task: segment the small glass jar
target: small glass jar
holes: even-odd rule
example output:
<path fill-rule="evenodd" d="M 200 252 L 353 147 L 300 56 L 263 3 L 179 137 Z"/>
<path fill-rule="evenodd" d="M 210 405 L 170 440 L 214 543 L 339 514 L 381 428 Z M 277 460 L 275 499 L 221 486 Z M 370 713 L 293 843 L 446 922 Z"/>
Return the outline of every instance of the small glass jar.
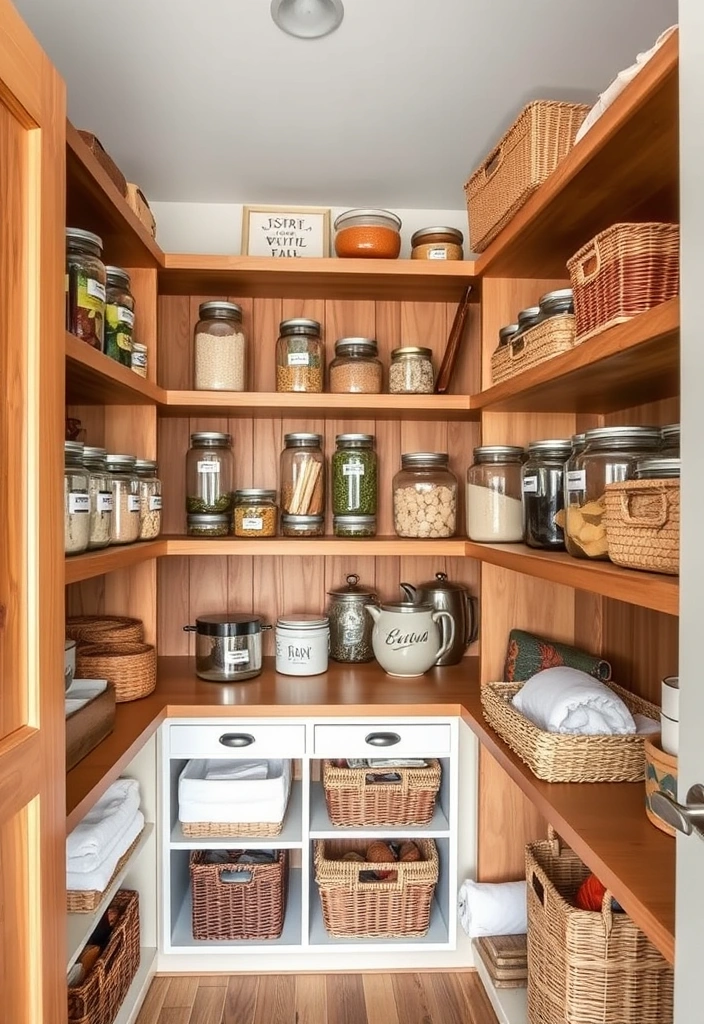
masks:
<path fill-rule="evenodd" d="M 242 308 L 235 303 L 224 301 L 209 301 L 199 305 L 199 319 L 194 331 L 194 389 L 207 390 L 241 392 L 246 390 L 247 378 L 247 351 L 246 338 L 242 326 Z"/>
<path fill-rule="evenodd" d="M 131 361 L 131 369 L 145 379 L 148 373 L 148 353 L 147 346 L 133 340 L 132 344 Z"/>
<path fill-rule="evenodd" d="M 661 428 L 662 448 L 659 454 L 664 458 L 680 458 L 680 423 L 666 425 Z"/>
<path fill-rule="evenodd" d="M 374 434 L 341 434 L 336 437 L 336 450 L 331 460 L 332 478 L 332 511 L 335 516 L 347 516 L 351 515 L 376 516 L 378 500 L 377 456 L 374 450 Z"/>
<path fill-rule="evenodd" d="M 308 676 L 321 674 L 327 671 L 329 650 L 329 622 L 326 616 L 299 615 L 294 617 L 282 617 L 277 620 L 276 629 L 276 658 L 275 665 L 277 673 L 298 676 Z"/>
<path fill-rule="evenodd" d="M 424 347 L 408 346 L 395 349 L 391 353 L 391 362 L 389 372 L 389 393 L 394 394 L 429 394 L 434 392 L 434 373 L 432 359 L 432 350 Z"/>
<path fill-rule="evenodd" d="M 357 538 L 372 537 L 376 535 L 377 525 L 377 519 L 375 515 L 341 515 L 333 517 L 333 533 L 335 537 Z"/>
<path fill-rule="evenodd" d="M 140 527 L 139 540 L 146 540 L 155 539 L 161 533 L 162 509 L 162 484 L 158 477 L 158 463 L 153 460 L 137 460 L 135 467 L 139 483 L 140 509 Z"/>
<path fill-rule="evenodd" d="M 232 437 L 229 433 L 213 432 L 195 432 L 191 436 L 191 445 L 186 457 L 186 511 L 190 514 L 223 514 L 232 512 L 233 500 L 234 458 L 232 448 Z"/>
<path fill-rule="evenodd" d="M 90 509 L 89 474 L 83 463 L 83 454 L 84 446 L 82 442 L 66 441 L 64 445 L 65 467 L 64 471 L 65 555 L 78 554 L 87 550 L 90 537 Z"/>
<path fill-rule="evenodd" d="M 517 317 L 518 329 L 509 340 L 515 342 L 532 327 L 541 321 L 541 311 L 539 306 L 533 306 L 525 309 L 519 312 Z"/>
<path fill-rule="evenodd" d="M 107 469 L 106 452 L 104 448 L 86 446 L 83 451 L 84 465 L 89 474 L 90 514 L 90 533 L 88 545 L 89 550 L 106 548 L 111 542 L 113 500 L 111 479 Z"/>
<path fill-rule="evenodd" d="M 457 499 L 457 479 L 449 469 L 449 456 L 445 453 L 407 453 L 402 455 L 402 469 L 392 478 L 394 525 L 396 533 L 399 537 L 428 538 L 445 538 L 454 536 L 456 529 Z"/>
<path fill-rule="evenodd" d="M 321 334 L 321 325 L 317 321 L 304 318 L 295 318 L 280 322 L 280 334 L 276 347 L 276 392 L 320 393 L 323 391 L 324 373 L 324 351 Z"/>
<path fill-rule="evenodd" d="M 508 344 L 519 331 L 519 325 L 515 323 L 500 328 L 499 333 L 499 339 L 497 348 L 502 348 Z"/>
<path fill-rule="evenodd" d="M 288 537 L 300 538 L 309 537 L 319 537 L 324 536 L 324 515 L 294 515 L 282 514 L 281 519 L 281 532 L 283 536 Z"/>
<path fill-rule="evenodd" d="M 133 331 L 135 316 L 135 302 L 130 290 L 130 276 L 124 269 L 113 266 L 106 266 L 105 346 L 105 354 L 125 366 L 131 367 Z"/>
<path fill-rule="evenodd" d="M 376 340 L 363 338 L 342 338 L 335 343 L 335 357 L 329 366 L 329 389 L 331 393 L 354 393 L 377 394 L 382 392 L 383 369 L 381 362 L 378 358 L 378 349 Z"/>
<path fill-rule="evenodd" d="M 572 450 L 572 440 L 536 440 L 528 445 L 528 457 L 522 468 L 523 509 L 525 541 L 529 547 L 541 549 L 564 549 L 564 531 L 554 520 L 564 508 L 564 468 Z"/>
<path fill-rule="evenodd" d="M 400 231 L 402 223 L 399 217 L 389 211 L 368 209 L 353 209 L 340 214 L 334 222 L 336 255 L 340 258 L 358 258 L 362 257 L 395 259 L 399 256 L 401 245 Z"/>
<path fill-rule="evenodd" d="M 522 447 L 507 445 L 488 445 L 475 448 L 473 454 L 473 463 L 467 471 L 466 502 L 467 533 L 470 540 L 483 543 L 516 543 L 523 539 L 522 479 L 521 472 L 524 452 Z"/>
<path fill-rule="evenodd" d="M 229 514 L 189 514 L 187 517 L 187 533 L 189 536 L 204 537 L 223 537 L 230 535 L 231 525 L 231 519 Z"/>
<path fill-rule="evenodd" d="M 276 536 L 278 511 L 276 501 L 276 491 L 264 489 L 241 489 L 235 491 L 234 500 L 233 532 L 235 536 L 254 538 L 272 537 Z"/>
<path fill-rule="evenodd" d="M 560 316 L 574 313 L 573 291 L 569 287 L 568 289 L 562 289 L 554 290 L 543 295 L 539 300 L 539 304 L 540 314 L 537 323 L 542 322 L 556 316 Z"/>
<path fill-rule="evenodd" d="M 118 454 L 109 454 L 106 458 L 107 468 L 110 474 L 113 499 L 113 506 L 111 530 L 111 544 L 124 544 L 131 543 L 139 539 L 140 531 L 140 504 L 139 481 L 136 472 L 136 458 L 130 455 Z"/>
<path fill-rule="evenodd" d="M 104 351 L 106 287 L 106 269 L 101 257 L 103 247 L 101 238 L 94 233 L 75 228 L 66 228 L 67 330 L 100 351 Z"/>
<path fill-rule="evenodd" d="M 373 620 L 364 607 L 369 604 L 378 605 L 377 595 L 370 589 L 359 585 L 359 578 L 355 573 L 346 576 L 346 585 L 327 591 L 330 598 L 327 610 L 330 629 L 330 657 L 337 661 L 347 663 L 362 663 L 372 661 L 374 657 L 372 642 Z"/>
<path fill-rule="evenodd" d="M 412 250 L 411 259 L 438 260 L 463 260 L 463 233 L 458 229 L 451 227 L 428 227 L 414 232 L 411 239 Z"/>
<path fill-rule="evenodd" d="M 325 460 L 322 448 L 322 434 L 300 432 L 286 434 L 280 464 L 280 497 L 282 514 L 300 516 L 323 515 L 325 508 Z"/>

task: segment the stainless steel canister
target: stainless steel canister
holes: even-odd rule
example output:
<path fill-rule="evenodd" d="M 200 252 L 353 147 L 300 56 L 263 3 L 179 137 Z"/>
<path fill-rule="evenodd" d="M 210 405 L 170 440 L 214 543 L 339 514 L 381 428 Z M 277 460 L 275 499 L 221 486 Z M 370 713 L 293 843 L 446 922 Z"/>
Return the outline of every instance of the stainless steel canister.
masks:
<path fill-rule="evenodd" d="M 216 682 L 234 682 L 246 680 L 256 676 L 262 671 L 262 630 L 272 628 L 264 625 L 259 617 L 245 614 L 232 613 L 223 615 L 209 615 L 197 618 L 195 626 L 185 626 L 184 630 L 196 634 L 196 674 L 203 679 Z"/>

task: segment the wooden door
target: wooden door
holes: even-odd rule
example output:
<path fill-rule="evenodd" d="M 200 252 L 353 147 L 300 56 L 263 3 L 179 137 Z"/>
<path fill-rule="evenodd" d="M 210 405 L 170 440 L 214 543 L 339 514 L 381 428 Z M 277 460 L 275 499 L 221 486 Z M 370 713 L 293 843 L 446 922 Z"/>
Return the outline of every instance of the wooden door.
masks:
<path fill-rule="evenodd" d="M 65 178 L 65 96 L 63 83 L 9 1 L 0 0 L 0 719 L 0 1022 L 10 1024 L 58 1024 L 66 1019 L 65 970 L 65 785 L 62 663 L 63 637 L 62 443 L 63 433 L 63 294 Z"/>

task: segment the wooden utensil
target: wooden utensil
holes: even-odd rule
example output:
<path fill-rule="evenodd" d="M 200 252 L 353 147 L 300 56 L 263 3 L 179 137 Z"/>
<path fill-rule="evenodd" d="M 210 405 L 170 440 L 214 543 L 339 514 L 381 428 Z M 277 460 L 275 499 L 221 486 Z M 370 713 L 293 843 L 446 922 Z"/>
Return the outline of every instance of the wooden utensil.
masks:
<path fill-rule="evenodd" d="M 435 386 L 435 393 L 442 394 L 447 392 L 454 368 L 459 352 L 469 311 L 472 286 L 469 285 L 457 308 L 442 361 L 440 369 L 437 375 Z"/>

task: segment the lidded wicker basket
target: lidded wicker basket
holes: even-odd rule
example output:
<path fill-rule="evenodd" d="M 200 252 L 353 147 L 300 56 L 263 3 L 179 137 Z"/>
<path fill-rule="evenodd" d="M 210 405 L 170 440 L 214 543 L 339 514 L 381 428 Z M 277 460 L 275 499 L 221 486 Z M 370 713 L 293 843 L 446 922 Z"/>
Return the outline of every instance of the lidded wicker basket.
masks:
<path fill-rule="evenodd" d="M 67 638 L 86 643 L 114 643 L 118 642 L 139 643 L 144 643 L 144 627 L 142 621 L 138 619 L 124 616 L 112 615 L 82 615 L 69 617 L 66 622 L 65 633 Z"/>

